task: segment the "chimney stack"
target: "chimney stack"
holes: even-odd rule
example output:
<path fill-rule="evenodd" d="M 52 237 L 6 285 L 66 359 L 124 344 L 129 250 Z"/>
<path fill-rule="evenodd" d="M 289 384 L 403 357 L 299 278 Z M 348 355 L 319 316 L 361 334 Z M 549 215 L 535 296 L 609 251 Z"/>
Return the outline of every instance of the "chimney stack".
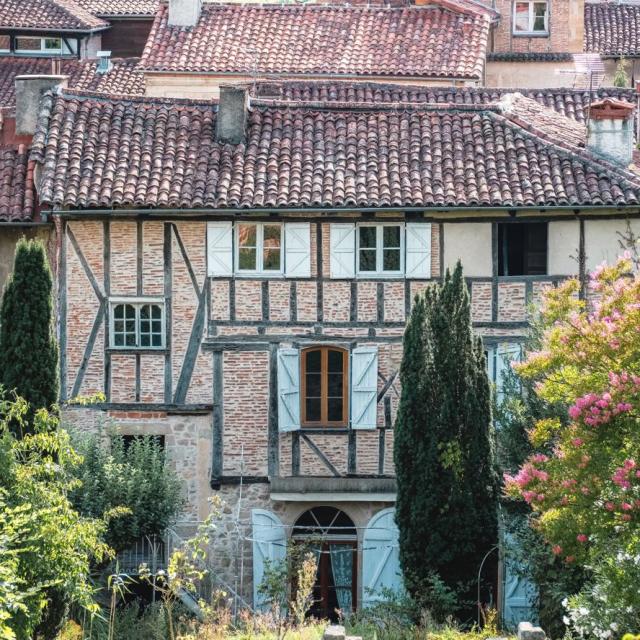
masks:
<path fill-rule="evenodd" d="M 180 27 L 193 27 L 198 23 L 201 12 L 202 0 L 169 0 L 169 4 L 168 25 Z"/>
<path fill-rule="evenodd" d="M 245 141 L 245 136 L 248 113 L 249 91 L 247 85 L 221 85 L 220 92 L 219 104 L 216 123 L 216 140 L 221 143 L 239 144 Z"/>
<path fill-rule="evenodd" d="M 16 109 L 16 135 L 34 135 L 36 128 L 41 98 L 46 92 L 59 86 L 67 87 L 68 77 L 63 75 L 23 75 L 15 77 Z"/>
<path fill-rule="evenodd" d="M 634 110 L 634 104 L 613 98 L 605 98 L 592 103 L 588 112 L 588 122 L 587 147 L 595 154 L 609 161 L 625 167 L 631 163 L 632 159 L 634 140 L 634 131 L 632 114 Z"/>

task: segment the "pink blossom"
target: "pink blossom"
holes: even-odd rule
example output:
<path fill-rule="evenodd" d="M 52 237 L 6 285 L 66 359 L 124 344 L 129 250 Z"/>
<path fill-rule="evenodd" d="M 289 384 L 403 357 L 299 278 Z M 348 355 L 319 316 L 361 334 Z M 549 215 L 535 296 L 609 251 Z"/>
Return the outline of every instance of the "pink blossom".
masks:
<path fill-rule="evenodd" d="M 628 459 L 624 461 L 623 465 L 624 469 L 629 470 L 630 470 L 636 467 L 636 461 L 632 459 Z"/>
<path fill-rule="evenodd" d="M 543 494 L 537 494 L 536 498 L 538 502 L 543 502 L 545 498 L 545 495 Z"/>
<path fill-rule="evenodd" d="M 540 453 L 538 453 L 532 456 L 532 460 L 537 463 L 540 463 L 548 461 L 549 457 L 545 455 Z"/>
<path fill-rule="evenodd" d="M 605 503 L 605 508 L 609 511 L 614 511 L 615 509 L 615 505 L 611 502 L 609 501 Z"/>
<path fill-rule="evenodd" d="M 620 505 L 623 511 L 629 511 L 633 509 L 633 506 L 627 502 L 624 502 Z"/>
<path fill-rule="evenodd" d="M 583 445 L 584 441 L 580 438 L 573 438 L 571 442 L 575 447 L 579 447 Z"/>
<path fill-rule="evenodd" d="M 534 500 L 537 496 L 536 492 L 532 491 L 526 491 L 522 492 L 523 499 L 529 504 Z"/>
<path fill-rule="evenodd" d="M 621 517 L 622 520 L 626 522 L 630 521 L 632 518 L 630 514 L 623 514 Z"/>
<path fill-rule="evenodd" d="M 567 496 L 563 496 L 560 501 L 560 503 L 563 507 L 564 506 L 568 505 L 569 501 Z"/>
<path fill-rule="evenodd" d="M 575 557 L 571 555 L 570 555 L 565 558 L 566 563 L 573 563 L 575 559 Z"/>
<path fill-rule="evenodd" d="M 555 545 L 552 547 L 552 551 L 555 555 L 559 555 L 561 552 L 562 554 L 562 547 L 559 545 Z"/>
<path fill-rule="evenodd" d="M 590 490 L 588 487 L 584 486 L 582 488 L 581 486 L 581 491 L 584 495 L 588 495 L 590 494 Z"/>
<path fill-rule="evenodd" d="M 577 537 L 577 541 L 583 543 L 585 543 L 587 540 L 588 539 L 586 535 L 584 534 L 578 534 Z"/>

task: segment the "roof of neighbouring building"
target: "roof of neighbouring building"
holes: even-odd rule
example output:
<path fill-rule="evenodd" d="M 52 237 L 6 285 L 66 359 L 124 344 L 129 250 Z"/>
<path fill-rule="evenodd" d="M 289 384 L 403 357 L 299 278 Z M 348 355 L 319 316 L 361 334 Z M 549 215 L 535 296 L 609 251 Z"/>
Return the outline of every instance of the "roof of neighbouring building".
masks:
<path fill-rule="evenodd" d="M 256 84 L 255 93 L 257 97 L 309 102 L 351 102 L 405 102 L 448 103 L 460 105 L 479 105 L 497 102 L 506 94 L 517 92 L 535 100 L 542 105 L 553 109 L 562 115 L 582 123 L 586 122 L 586 110 L 593 100 L 609 97 L 625 100 L 635 105 L 636 95 L 634 90 L 611 87 L 603 87 L 593 91 L 567 88 L 523 89 L 501 88 L 464 88 L 424 86 L 343 81 L 323 82 L 285 81 L 275 82 L 263 81 Z"/>
<path fill-rule="evenodd" d="M 0 146 L 0 222 L 27 222 L 31 220 L 34 212 L 34 195 L 32 171 L 29 170 L 28 153 L 26 146 L 22 145 L 17 148 Z"/>
<path fill-rule="evenodd" d="M 112 59 L 112 69 L 106 73 L 97 73 L 97 60 L 86 60 L 66 59 L 60 60 L 61 73 L 69 76 L 69 87 L 89 91 L 121 95 L 145 95 L 145 83 L 144 76 L 137 67 L 139 58 L 116 59 Z M 36 75 L 52 73 L 52 58 L 21 57 L 5 56 L 0 58 L 0 109 L 15 107 L 15 77 L 19 75 Z"/>
<path fill-rule="evenodd" d="M 159 0 L 76 0 L 82 7 L 94 15 L 106 18 L 131 17 L 153 17 L 157 10 Z"/>
<path fill-rule="evenodd" d="M 585 3 L 585 51 L 597 53 L 607 56 L 640 56 L 640 6 L 636 4 L 625 4 L 617 2 Z"/>
<path fill-rule="evenodd" d="M 90 32 L 108 28 L 108 23 L 92 14 L 73 0 L 1 0 L 0 5 L 0 28 L 4 29 L 32 31 L 83 32 Z"/>
<path fill-rule="evenodd" d="M 217 104 L 150 98 L 104 99 L 67 92 L 45 95 L 30 158 L 42 164 L 39 187 L 40 203 L 58 208 L 180 208 L 245 209 L 258 208 L 487 207 L 622 206 L 640 203 L 640 182 L 634 175 L 599 159 L 575 145 L 572 137 L 544 130 L 540 119 L 530 127 L 523 126 L 522 110 L 514 120 L 501 105 L 462 106 L 417 104 L 310 105 L 252 99 L 245 145 L 218 144 L 215 139 Z"/>
<path fill-rule="evenodd" d="M 160 5 L 141 60 L 142 69 L 151 71 L 255 74 L 310 74 L 460 78 L 481 79 L 491 19 L 486 12 L 447 0 L 433 0 L 434 4 L 399 8 L 357 6 L 204 4 L 199 21 L 193 29 L 168 26 L 168 4 Z"/>

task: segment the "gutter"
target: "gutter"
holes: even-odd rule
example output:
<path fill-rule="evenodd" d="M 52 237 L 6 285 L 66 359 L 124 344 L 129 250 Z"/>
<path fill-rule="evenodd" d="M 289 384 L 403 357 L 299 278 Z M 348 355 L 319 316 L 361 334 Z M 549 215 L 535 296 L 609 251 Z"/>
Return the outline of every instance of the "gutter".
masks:
<path fill-rule="evenodd" d="M 88 35 L 109 29 L 112 25 L 106 24 L 105 26 L 88 29 L 66 29 L 62 28 L 58 29 L 26 27 L 1 27 L 3 33 L 8 32 L 18 35 L 23 32 L 27 32 L 37 34 L 42 34 L 44 38 L 54 34 L 66 33 L 80 35 Z"/>

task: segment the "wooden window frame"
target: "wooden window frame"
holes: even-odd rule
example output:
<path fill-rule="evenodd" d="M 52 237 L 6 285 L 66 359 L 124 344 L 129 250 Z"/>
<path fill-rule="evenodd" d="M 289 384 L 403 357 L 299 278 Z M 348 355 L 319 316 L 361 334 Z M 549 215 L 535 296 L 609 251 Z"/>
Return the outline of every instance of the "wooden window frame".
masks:
<path fill-rule="evenodd" d="M 278 277 L 284 275 L 285 247 L 285 226 L 282 222 L 276 221 L 260 221 L 242 220 L 234 223 L 233 227 L 233 252 L 234 274 L 240 276 L 263 277 Z M 256 269 L 240 269 L 240 229 L 242 225 L 252 225 L 256 227 Z M 277 226 L 280 230 L 280 264 L 279 269 L 264 269 L 264 230 L 266 226 Z"/>
<path fill-rule="evenodd" d="M 309 347 L 301 350 L 301 384 L 300 388 L 301 422 L 301 427 L 328 427 L 343 428 L 349 426 L 349 351 L 341 347 L 328 345 Z M 343 353 L 343 418 L 339 421 L 328 421 L 328 354 L 329 350 Z M 308 421 L 306 417 L 306 408 L 307 386 L 306 382 L 307 364 L 306 354 L 317 351 L 321 351 L 321 416 L 319 421 Z"/>
<path fill-rule="evenodd" d="M 356 224 L 355 248 L 356 274 L 358 278 L 402 278 L 405 274 L 405 254 L 406 248 L 405 235 L 406 231 L 405 224 L 401 222 L 368 222 Z M 400 231 L 400 244 L 398 249 L 400 260 L 400 268 L 397 270 L 384 270 L 384 243 L 383 236 L 385 227 L 398 227 Z M 371 271 L 365 271 L 360 269 L 360 255 L 361 249 L 365 249 L 360 247 L 360 229 L 365 227 L 372 227 L 376 229 L 376 246 L 367 249 L 375 250 L 376 260 L 376 269 Z"/>
<path fill-rule="evenodd" d="M 166 349 L 166 308 L 164 299 L 160 298 L 128 297 L 113 297 L 109 299 L 109 348 L 114 350 L 145 351 L 157 351 Z M 134 308 L 135 312 L 135 329 L 136 345 L 115 345 L 115 308 L 119 305 L 128 305 Z M 154 345 L 141 346 L 141 335 L 142 337 L 140 311 L 143 306 L 159 306 L 161 314 L 161 345 L 152 346 Z"/>

